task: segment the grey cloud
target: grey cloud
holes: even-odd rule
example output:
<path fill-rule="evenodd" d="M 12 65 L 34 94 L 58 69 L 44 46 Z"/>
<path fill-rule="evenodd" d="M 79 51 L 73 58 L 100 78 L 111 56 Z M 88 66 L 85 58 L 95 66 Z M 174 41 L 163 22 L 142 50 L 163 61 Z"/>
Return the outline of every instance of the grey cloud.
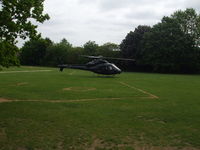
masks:
<path fill-rule="evenodd" d="M 126 14 L 126 18 L 130 19 L 145 20 L 143 21 L 148 20 L 154 20 L 160 18 L 160 14 L 157 13 L 153 10 L 146 10 L 142 11 L 130 11 L 130 12 Z"/>
<path fill-rule="evenodd" d="M 188 0 L 185 2 L 185 6 L 189 8 L 195 8 L 199 13 L 200 11 L 200 1 L 198 0 Z"/>
<path fill-rule="evenodd" d="M 167 16 L 171 14 L 175 11 L 179 9 L 184 9 L 188 7 L 193 7 L 200 11 L 200 0 L 135 0 L 64 0 L 45 0 L 45 12 L 50 15 L 51 19 L 43 24 L 39 24 L 38 31 L 42 33 L 43 37 L 48 37 L 57 42 L 64 38 L 65 38 L 74 45 L 78 46 L 82 45 L 89 40 L 93 40 L 100 44 L 107 42 L 111 42 L 120 43 L 125 36 L 129 32 L 139 25 L 153 25 L 160 21 L 160 20 L 164 15 Z"/>
<path fill-rule="evenodd" d="M 133 0 L 105 0 L 101 2 L 101 8 L 104 10 L 110 10 L 122 8 L 126 8 L 127 6 L 131 7 L 139 5 L 144 3 L 148 4 L 150 3 L 146 0 L 135 1 Z"/>
<path fill-rule="evenodd" d="M 98 5 L 98 8 L 102 11 L 111 11 L 117 9 L 126 9 L 132 7 L 142 6 L 147 5 L 145 6 L 150 5 L 154 5 L 155 2 L 156 4 L 165 2 L 168 0 L 159 0 L 161 1 L 153 0 L 138 0 L 140 1 L 136 0 L 88 0 L 82 1 L 84 0 L 79 0 L 79 3 L 87 5 L 89 4 Z"/>

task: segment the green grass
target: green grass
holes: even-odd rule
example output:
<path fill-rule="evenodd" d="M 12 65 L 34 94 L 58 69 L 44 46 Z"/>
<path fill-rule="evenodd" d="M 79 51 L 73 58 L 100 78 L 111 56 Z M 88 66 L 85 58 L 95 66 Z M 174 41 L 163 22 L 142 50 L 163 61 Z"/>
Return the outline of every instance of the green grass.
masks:
<path fill-rule="evenodd" d="M 171 149 L 182 148 L 191 149 L 193 148 L 200 149 L 200 75 L 171 75 L 157 74 L 135 73 L 123 73 L 115 77 L 110 77 L 98 76 L 90 72 L 67 69 L 61 73 L 56 68 L 34 67 L 21 67 L 17 68 L 4 69 L 3 72 L 21 70 L 21 71 L 28 70 L 53 70 L 48 72 L 24 72 L 0 73 L 0 98 L 11 100 L 23 100 L 23 101 L 4 103 L 0 103 L 0 150 L 45 150 L 86 149 L 122 149 L 126 150 L 143 148 L 150 149 L 160 149 L 167 148 Z M 160 98 L 152 98 L 148 93 L 155 95 Z M 59 103 L 51 103 L 47 101 L 53 101 L 64 101 Z M 148 92 L 144 94 L 141 90 Z M 114 100 L 110 98 L 121 98 Z M 29 100 L 39 100 L 36 102 Z M 69 90 L 62 90 L 67 88 Z"/>

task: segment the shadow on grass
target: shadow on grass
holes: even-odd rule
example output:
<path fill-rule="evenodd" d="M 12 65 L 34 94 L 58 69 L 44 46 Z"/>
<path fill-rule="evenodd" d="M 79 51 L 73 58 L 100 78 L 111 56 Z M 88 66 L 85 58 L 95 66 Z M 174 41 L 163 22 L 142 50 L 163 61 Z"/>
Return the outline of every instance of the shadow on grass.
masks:
<path fill-rule="evenodd" d="M 96 75 L 72 75 L 74 76 L 82 78 L 119 78 L 119 76 L 107 75 L 98 75 L 94 74 Z"/>

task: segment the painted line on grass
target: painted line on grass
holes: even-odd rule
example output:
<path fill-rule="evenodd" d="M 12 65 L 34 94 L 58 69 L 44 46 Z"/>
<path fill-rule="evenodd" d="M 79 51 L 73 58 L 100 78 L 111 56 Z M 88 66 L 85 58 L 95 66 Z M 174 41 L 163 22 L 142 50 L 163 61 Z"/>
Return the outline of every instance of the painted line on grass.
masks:
<path fill-rule="evenodd" d="M 24 71 L 6 71 L 0 72 L 0 74 L 3 74 L 6 73 L 4 74 L 9 73 L 20 73 L 33 72 L 45 72 L 54 71 L 52 70 L 26 70 Z"/>
<path fill-rule="evenodd" d="M 139 96 L 128 97 L 112 98 L 96 98 L 86 99 L 82 99 L 66 100 L 13 100 L 2 98 L 0 98 L 0 103 L 15 102 L 42 102 L 57 103 L 61 103 L 78 102 L 82 102 L 93 101 L 110 100 L 116 100 L 129 99 L 133 98 L 148 99 L 158 99 L 159 97 L 153 94 L 143 90 L 130 85 L 124 82 L 117 82 L 120 83 L 122 85 L 123 85 L 132 89 L 136 90 L 145 94 L 149 96 L 141 96 L 143 97 Z"/>
<path fill-rule="evenodd" d="M 132 89 L 134 89 L 138 91 L 148 95 L 150 97 L 148 98 L 153 98 L 158 99 L 159 97 L 155 95 L 143 90 L 130 85 L 124 82 L 119 82 L 119 83 Z"/>
<path fill-rule="evenodd" d="M 73 75 L 75 72 L 76 71 L 71 71 L 73 72 L 69 73 L 69 75 Z"/>
<path fill-rule="evenodd" d="M 63 103 L 78 102 L 84 102 L 95 101 L 114 100 L 130 99 L 133 98 L 148 99 L 154 99 L 154 97 L 144 97 L 137 96 L 133 97 L 129 97 L 113 98 L 99 98 L 87 99 L 83 99 L 67 100 L 12 100 L 8 99 L 0 98 L 0 103 L 4 103 L 17 102 L 41 102 L 56 103 Z"/>

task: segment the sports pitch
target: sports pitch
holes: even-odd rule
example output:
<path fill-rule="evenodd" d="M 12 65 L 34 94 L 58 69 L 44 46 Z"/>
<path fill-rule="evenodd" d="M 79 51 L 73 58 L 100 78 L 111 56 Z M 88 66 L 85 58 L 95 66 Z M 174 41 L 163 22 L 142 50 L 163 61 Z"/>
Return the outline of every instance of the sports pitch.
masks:
<path fill-rule="evenodd" d="M 0 150 L 16 149 L 23 150 L 51 150 L 55 149 L 59 150 L 72 149 L 118 149 L 122 150 L 141 149 L 173 149 L 187 149 L 192 150 L 200 149 L 200 75 L 171 75 L 157 74 L 135 73 L 123 73 L 114 77 L 100 76 L 89 72 L 77 70 L 67 69 L 63 72 L 59 72 L 57 68 L 34 67 L 6 68 L 0 72 Z"/>

